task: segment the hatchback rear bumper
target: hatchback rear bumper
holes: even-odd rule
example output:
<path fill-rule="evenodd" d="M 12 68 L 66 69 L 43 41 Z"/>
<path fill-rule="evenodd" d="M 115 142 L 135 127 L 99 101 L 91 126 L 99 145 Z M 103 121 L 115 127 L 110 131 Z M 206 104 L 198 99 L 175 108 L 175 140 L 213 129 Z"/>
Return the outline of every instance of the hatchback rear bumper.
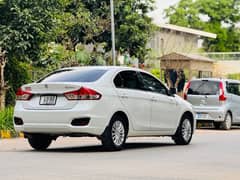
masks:
<path fill-rule="evenodd" d="M 195 111 L 195 116 L 196 120 L 206 121 L 223 122 L 225 118 L 226 112 L 224 108 L 218 107 L 195 107 L 197 106 L 193 107 L 194 113 Z"/>

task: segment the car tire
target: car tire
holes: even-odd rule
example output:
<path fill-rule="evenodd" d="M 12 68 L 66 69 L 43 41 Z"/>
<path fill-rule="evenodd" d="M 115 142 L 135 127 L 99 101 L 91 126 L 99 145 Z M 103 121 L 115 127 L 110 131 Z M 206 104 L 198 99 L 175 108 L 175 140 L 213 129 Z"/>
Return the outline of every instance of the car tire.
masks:
<path fill-rule="evenodd" d="M 216 129 L 220 129 L 221 127 L 221 123 L 219 122 L 215 122 L 213 123 L 214 125 L 215 130 Z"/>
<path fill-rule="evenodd" d="M 33 148 L 38 151 L 42 151 L 47 149 L 51 143 L 52 142 L 52 138 L 50 136 L 46 135 L 42 135 L 36 134 L 37 135 L 32 135 L 28 136 L 28 141 L 32 148 Z"/>
<path fill-rule="evenodd" d="M 227 113 L 224 120 L 221 125 L 223 130 L 230 130 L 232 125 L 232 117 L 230 113 L 228 111 Z"/>
<path fill-rule="evenodd" d="M 125 143 L 127 135 L 127 128 L 125 119 L 121 116 L 115 115 L 117 116 L 113 116 L 108 126 L 105 130 L 101 137 L 101 139 L 103 146 L 106 150 L 114 151 L 121 150 L 123 147 Z"/>
<path fill-rule="evenodd" d="M 177 145 L 186 145 L 190 143 L 192 138 L 193 132 L 193 125 L 190 117 L 185 115 L 184 115 L 181 120 L 177 130 L 175 134 L 172 138 Z"/>

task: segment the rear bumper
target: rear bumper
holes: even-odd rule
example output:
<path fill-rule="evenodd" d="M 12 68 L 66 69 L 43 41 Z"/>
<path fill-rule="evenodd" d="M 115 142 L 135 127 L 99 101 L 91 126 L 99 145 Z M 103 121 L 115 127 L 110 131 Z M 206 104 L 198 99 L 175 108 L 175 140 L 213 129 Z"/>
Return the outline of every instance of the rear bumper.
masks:
<path fill-rule="evenodd" d="M 83 134 L 94 135 L 92 136 L 97 136 L 101 135 L 104 131 L 109 121 L 109 117 L 101 113 L 92 111 L 81 111 L 77 107 L 70 110 L 27 110 L 23 108 L 19 105 L 18 107 L 15 107 L 14 116 L 23 120 L 24 125 L 14 125 L 16 132 L 35 133 L 43 133 L 55 135 Z M 89 124 L 82 126 L 74 126 L 71 124 L 72 120 L 79 118 L 86 118 L 90 118 Z"/>
<path fill-rule="evenodd" d="M 220 107 L 195 107 L 197 106 L 193 107 L 194 113 L 195 111 L 195 116 L 196 120 L 206 121 L 223 122 L 225 118 L 226 110 L 224 108 Z"/>
<path fill-rule="evenodd" d="M 77 134 L 82 135 L 99 136 L 103 133 L 103 129 L 102 128 L 90 127 L 91 126 L 83 127 L 75 127 L 68 124 L 59 124 L 50 123 L 46 124 L 40 123 L 42 124 L 32 123 L 28 123 L 21 126 L 14 126 L 16 131 L 18 132 L 31 133 L 39 133 L 63 136 L 66 135 L 66 136 L 71 135 Z"/>

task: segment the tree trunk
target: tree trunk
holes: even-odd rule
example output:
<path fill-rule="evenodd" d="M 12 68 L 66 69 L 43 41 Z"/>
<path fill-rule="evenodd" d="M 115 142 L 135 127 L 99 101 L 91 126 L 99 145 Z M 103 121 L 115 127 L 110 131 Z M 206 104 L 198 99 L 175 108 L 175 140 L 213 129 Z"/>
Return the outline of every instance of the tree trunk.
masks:
<path fill-rule="evenodd" d="M 3 110 L 5 107 L 5 102 L 6 94 L 6 90 L 0 90 L 1 91 L 0 94 L 0 110 Z"/>
<path fill-rule="evenodd" d="M 6 51 L 3 51 L 1 47 L 0 48 L 0 110 L 3 110 L 5 107 L 5 102 L 6 90 L 8 89 L 7 84 L 4 79 L 4 70 L 6 63 Z"/>

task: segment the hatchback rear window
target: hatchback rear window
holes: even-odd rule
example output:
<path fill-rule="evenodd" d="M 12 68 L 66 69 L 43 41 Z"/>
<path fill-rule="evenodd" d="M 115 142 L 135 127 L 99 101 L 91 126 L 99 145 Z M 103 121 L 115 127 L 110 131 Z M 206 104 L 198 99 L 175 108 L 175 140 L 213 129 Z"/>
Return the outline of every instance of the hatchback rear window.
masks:
<path fill-rule="evenodd" d="M 102 77 L 106 72 L 108 70 L 104 70 L 94 69 L 96 70 L 90 69 L 92 70 L 70 70 L 55 72 L 40 80 L 39 82 L 92 82 L 96 81 Z"/>
<path fill-rule="evenodd" d="M 195 95 L 217 95 L 219 92 L 219 82 L 213 81 L 192 81 L 188 90 L 188 93 L 186 94 Z"/>

